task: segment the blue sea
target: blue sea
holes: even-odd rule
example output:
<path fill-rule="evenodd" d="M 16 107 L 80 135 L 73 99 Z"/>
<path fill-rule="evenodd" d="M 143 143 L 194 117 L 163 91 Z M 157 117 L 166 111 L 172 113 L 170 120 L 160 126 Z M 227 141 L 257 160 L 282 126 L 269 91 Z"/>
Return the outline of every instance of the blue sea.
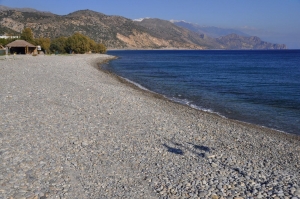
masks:
<path fill-rule="evenodd" d="M 225 117 L 275 129 L 289 133 L 300 135 L 300 50 L 263 50 L 239 51 L 211 50 L 207 51 L 199 50 L 137 50 L 122 50 L 118 51 L 108 51 L 108 54 L 120 57 L 104 66 L 106 70 L 108 70 L 137 84 L 144 88 L 163 95 L 170 99 L 190 106 L 194 108 L 216 113 Z"/>

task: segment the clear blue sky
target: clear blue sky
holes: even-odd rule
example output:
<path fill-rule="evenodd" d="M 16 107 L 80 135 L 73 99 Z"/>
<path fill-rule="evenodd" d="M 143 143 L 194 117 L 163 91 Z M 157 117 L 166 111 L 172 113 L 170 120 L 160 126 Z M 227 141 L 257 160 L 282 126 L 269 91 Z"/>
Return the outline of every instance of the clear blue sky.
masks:
<path fill-rule="evenodd" d="M 288 48 L 296 48 L 300 49 L 300 0 L 45 0 L 0 0 L 0 5 L 19 8 L 26 7 L 33 8 L 44 11 L 49 11 L 55 14 L 64 15 L 77 10 L 88 9 L 110 15 L 118 15 L 132 19 L 147 17 L 158 18 L 169 20 L 173 19 L 178 20 L 183 20 L 201 25 L 214 26 L 228 28 L 235 28 L 243 31 L 251 35 L 255 35 L 267 41 L 277 43 L 284 43 L 288 45 Z"/>

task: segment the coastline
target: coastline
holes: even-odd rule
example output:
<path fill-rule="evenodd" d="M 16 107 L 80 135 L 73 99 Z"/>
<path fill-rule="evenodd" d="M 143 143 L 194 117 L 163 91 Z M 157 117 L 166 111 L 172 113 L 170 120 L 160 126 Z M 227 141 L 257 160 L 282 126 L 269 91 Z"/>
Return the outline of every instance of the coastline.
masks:
<path fill-rule="evenodd" d="M 215 114 L 201 111 L 172 101 L 159 94 L 146 91 L 116 75 L 100 70 L 98 64 L 114 57 L 103 55 L 74 55 L 72 56 L 24 56 L 11 60 L 0 61 L 0 66 L 2 87 L 0 95 L 1 104 L 0 129 L 0 141 L 2 145 L 0 153 L 0 198 L 31 198 L 40 197 L 53 198 L 57 196 L 63 198 L 157 198 L 162 197 L 185 198 L 245 198 L 254 197 L 259 198 L 300 196 L 300 141 L 299 137 L 250 124 L 224 118 Z"/>
<path fill-rule="evenodd" d="M 130 80 L 147 89 L 162 94 L 170 99 L 193 107 L 194 108 L 219 114 L 225 117 L 262 126 L 276 130 L 298 135 L 300 135 L 300 127 L 297 121 L 300 117 L 300 113 L 297 109 L 299 102 L 297 87 L 297 59 L 295 55 L 300 52 L 275 52 L 271 51 L 263 52 L 254 50 L 245 52 L 241 51 L 211 52 L 194 51 L 184 52 L 169 51 L 164 53 L 147 51 L 117 51 L 113 52 L 109 51 L 108 54 L 120 56 L 120 58 L 103 67 Z M 288 57 L 286 65 L 289 65 L 291 70 L 285 70 L 280 67 L 282 56 Z M 267 68 L 272 68 L 278 80 L 271 76 L 271 72 L 262 72 Z M 208 60 L 211 56 L 215 56 L 218 60 L 212 61 Z M 268 61 L 268 57 L 273 57 L 274 61 L 278 64 Z M 273 84 L 272 81 L 280 81 L 285 83 L 279 84 Z M 210 64 L 216 68 L 210 71 Z M 262 78 L 258 81 L 259 77 L 268 76 L 268 78 Z M 190 69 L 183 69 L 183 64 Z M 252 70 L 251 74 L 247 75 L 248 70 Z M 196 57 L 200 59 L 194 64 Z M 245 60 L 251 59 L 253 64 Z M 256 70 L 257 66 L 261 70 Z M 258 56 L 262 58 L 257 60 Z M 180 84 L 176 84 L 179 80 Z"/>
<path fill-rule="evenodd" d="M 293 134 L 283 131 L 267 127 L 251 123 L 233 119 L 228 118 L 220 114 L 215 112 L 207 111 L 201 109 L 195 108 L 186 104 L 183 104 L 179 102 L 173 100 L 163 95 L 147 89 L 141 86 L 136 83 L 129 80 L 114 73 L 102 68 L 101 65 L 106 63 L 110 61 L 111 60 L 118 59 L 118 57 L 114 57 L 113 59 L 110 59 L 106 62 L 98 62 L 94 63 L 95 67 L 100 71 L 109 75 L 113 78 L 122 83 L 130 87 L 142 92 L 146 95 L 152 97 L 164 100 L 170 103 L 172 103 L 180 105 L 193 110 L 198 111 L 204 114 L 209 114 L 220 119 L 224 119 L 237 124 L 247 126 L 248 128 L 252 128 L 256 129 L 260 131 L 265 131 L 269 133 L 270 134 L 276 134 L 276 136 L 289 136 L 293 139 L 299 139 L 300 141 L 300 136 L 296 134 Z"/>

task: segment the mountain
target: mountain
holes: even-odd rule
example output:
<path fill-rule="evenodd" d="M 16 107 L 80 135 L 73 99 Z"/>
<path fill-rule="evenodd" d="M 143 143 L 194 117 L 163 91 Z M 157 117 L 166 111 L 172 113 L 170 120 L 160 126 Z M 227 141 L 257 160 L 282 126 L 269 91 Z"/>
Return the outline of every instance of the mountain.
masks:
<path fill-rule="evenodd" d="M 47 12 L 36 10 L 37 9 L 27 8 L 12 8 L 5 6 L 0 5 L 0 11 L 14 10 L 24 12 L 40 12 L 45 13 L 49 13 L 51 12 Z"/>
<path fill-rule="evenodd" d="M 236 34 L 232 34 L 222 37 L 216 39 L 218 42 L 227 48 L 232 49 L 237 49 L 235 50 L 242 49 L 286 49 L 286 46 L 283 44 L 274 44 L 262 41 L 261 40 L 261 39 L 255 36 L 248 37 L 244 37 Z"/>
<path fill-rule="evenodd" d="M 185 28 L 200 34 L 204 34 L 211 37 L 216 38 L 223 36 L 225 36 L 231 34 L 235 34 L 247 37 L 251 35 L 249 35 L 240 31 L 235 29 L 223 28 L 211 26 L 201 26 L 197 24 L 187 22 L 183 21 L 179 21 L 171 20 L 171 22 L 178 26 Z"/>
<path fill-rule="evenodd" d="M 213 48 L 221 48 L 221 44 L 220 46 L 214 39 L 199 34 L 184 28 L 178 26 L 168 21 L 159 19 L 147 18 L 139 21 L 135 21 L 136 24 L 142 26 L 147 29 L 148 32 L 152 35 L 158 38 L 161 38 L 167 41 L 170 41 L 180 43 L 189 43 L 191 48 L 198 48 L 196 47 L 201 45 L 202 49 Z"/>
<path fill-rule="evenodd" d="M 193 42 L 195 44 L 206 47 L 204 49 L 242 49 L 244 50 L 249 49 L 286 49 L 286 46 L 283 44 L 274 44 L 260 40 L 260 38 L 254 36 L 250 36 L 237 30 L 231 29 L 224 29 L 213 27 L 209 30 L 215 30 L 215 34 L 219 33 L 221 35 L 227 35 L 222 37 L 214 38 L 208 35 L 204 30 L 208 30 L 207 27 L 200 31 L 199 26 L 200 25 L 183 22 L 180 24 L 190 24 L 189 28 L 183 26 L 173 21 L 168 21 L 159 19 L 145 18 L 143 19 L 135 20 L 135 23 L 147 28 L 148 32 L 160 38 L 164 38 L 166 40 L 177 40 L 181 39 L 181 41 Z M 242 35 L 235 34 L 237 33 Z"/>
<path fill-rule="evenodd" d="M 88 36 L 94 40 L 105 44 L 110 49 L 198 49 L 231 49 L 231 46 L 235 47 L 239 45 L 231 45 L 230 38 L 220 40 L 179 26 L 166 20 L 146 18 L 136 21 L 120 16 L 111 16 L 101 13 L 89 10 L 81 10 L 65 15 L 58 15 L 51 13 L 28 9 L 17 9 L 0 6 L 0 29 L 7 32 L 14 31 L 20 33 L 26 27 L 31 28 L 36 38 L 41 37 L 46 37 L 55 38 L 61 36 L 70 36 L 76 32 L 80 32 Z M 267 49 L 270 47 L 278 49 L 283 47 L 267 43 L 261 44 L 260 48 Z M 235 37 L 231 39 L 236 43 Z M 248 44 L 247 47 L 256 46 Z M 242 42 L 248 42 L 244 38 Z"/>
<path fill-rule="evenodd" d="M 18 36 L 19 34 L 20 33 L 11 29 L 0 25 L 0 35 L 5 35 L 5 34 L 9 35 L 13 35 Z"/>
<path fill-rule="evenodd" d="M 53 38 L 61 36 L 69 36 L 76 32 L 80 32 L 88 36 L 98 42 L 102 42 L 109 48 L 141 49 L 164 48 L 176 48 L 199 49 L 206 48 L 197 45 L 192 42 L 180 40 L 175 41 L 173 40 L 167 40 L 158 37 L 152 33 L 151 33 L 144 27 L 136 23 L 132 20 L 119 16 L 110 16 L 89 10 L 81 10 L 62 16 L 53 14 L 37 12 L 23 12 L 15 10 L 4 10 L 0 12 L 0 27 L 5 27 L 15 31 L 20 32 L 26 27 L 30 27 L 34 33 L 34 37 L 48 37 Z"/>

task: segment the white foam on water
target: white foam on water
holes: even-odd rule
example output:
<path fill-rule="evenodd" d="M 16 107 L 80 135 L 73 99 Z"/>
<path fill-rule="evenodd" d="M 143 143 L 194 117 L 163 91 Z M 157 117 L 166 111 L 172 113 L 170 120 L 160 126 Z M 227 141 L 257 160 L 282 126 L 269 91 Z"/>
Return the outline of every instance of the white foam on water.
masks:
<path fill-rule="evenodd" d="M 160 94 L 161 95 L 166 98 L 174 102 L 182 104 L 189 106 L 194 109 L 210 113 L 216 114 L 221 117 L 224 118 L 228 118 L 223 115 L 210 109 L 204 108 L 196 105 L 192 103 L 193 102 L 187 99 L 181 99 L 174 97 L 169 97 L 165 95 Z M 159 94 L 146 88 L 139 84 L 126 78 L 119 76 L 119 77 L 132 84 L 143 90 L 156 94 Z M 255 124 L 258 126 L 260 126 L 264 128 L 267 128 L 278 131 L 285 134 L 290 134 L 284 131 L 273 128 L 268 127 L 261 125 Z M 239 120 L 235 120 L 246 124 L 254 124 L 245 121 Z M 180 95 L 179 95 L 177 96 L 182 96 Z"/>
<path fill-rule="evenodd" d="M 120 77 L 126 81 L 134 85 L 143 90 L 148 91 L 154 93 L 156 93 L 150 90 L 135 82 L 123 77 L 119 76 Z"/>
<path fill-rule="evenodd" d="M 221 117 L 226 118 L 226 117 L 217 112 L 213 111 L 213 110 L 201 107 L 194 104 L 190 100 L 186 99 L 181 99 L 174 97 L 169 97 L 165 95 L 158 93 L 155 92 L 150 90 L 135 82 L 126 78 L 119 76 L 119 77 L 132 84 L 143 90 L 156 94 L 162 95 L 164 97 L 174 102 L 175 102 L 189 106 L 194 109 L 198 110 L 215 114 L 219 115 Z M 181 96 L 180 94 L 179 96 Z"/>
<path fill-rule="evenodd" d="M 216 114 L 224 118 L 226 118 L 226 117 L 217 112 L 213 111 L 213 110 L 201 107 L 196 105 L 192 103 L 193 102 L 187 99 L 181 99 L 173 97 L 171 98 L 167 98 L 173 101 L 178 103 L 187 105 L 194 109 L 199 110 L 206 112 L 207 112 L 211 113 Z M 180 94 L 179 96 L 181 96 Z"/>

